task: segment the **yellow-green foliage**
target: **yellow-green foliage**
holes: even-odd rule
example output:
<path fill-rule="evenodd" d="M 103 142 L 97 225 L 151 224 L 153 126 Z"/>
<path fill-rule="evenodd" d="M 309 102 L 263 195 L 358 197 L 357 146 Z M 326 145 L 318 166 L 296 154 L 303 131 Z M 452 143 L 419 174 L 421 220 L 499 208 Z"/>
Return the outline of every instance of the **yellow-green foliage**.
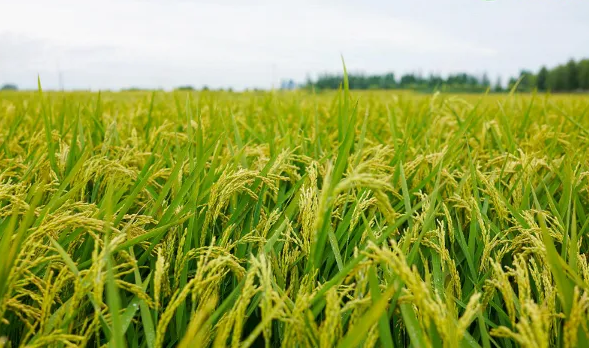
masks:
<path fill-rule="evenodd" d="M 510 347 L 589 346 L 589 267 L 587 262 L 589 219 L 589 97 L 580 95 L 422 95 L 405 92 L 349 92 L 345 90 L 316 95 L 303 92 L 232 93 L 82 93 L 6 92 L 0 94 L 0 347 L 297 347 Z"/>

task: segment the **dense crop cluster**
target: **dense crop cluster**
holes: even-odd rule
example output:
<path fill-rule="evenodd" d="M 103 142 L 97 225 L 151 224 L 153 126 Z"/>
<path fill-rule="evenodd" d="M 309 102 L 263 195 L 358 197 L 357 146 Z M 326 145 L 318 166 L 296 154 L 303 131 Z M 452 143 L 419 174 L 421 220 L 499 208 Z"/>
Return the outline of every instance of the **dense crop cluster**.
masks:
<path fill-rule="evenodd" d="M 344 91 L 314 95 L 304 92 L 230 93 L 73 93 L 3 92 L 0 97 L 0 347 L 275 347 L 509 347 L 588 346 L 589 300 L 588 230 L 589 222 L 589 100 L 582 96 L 508 95 L 418 95 L 405 92 L 350 92 Z"/>

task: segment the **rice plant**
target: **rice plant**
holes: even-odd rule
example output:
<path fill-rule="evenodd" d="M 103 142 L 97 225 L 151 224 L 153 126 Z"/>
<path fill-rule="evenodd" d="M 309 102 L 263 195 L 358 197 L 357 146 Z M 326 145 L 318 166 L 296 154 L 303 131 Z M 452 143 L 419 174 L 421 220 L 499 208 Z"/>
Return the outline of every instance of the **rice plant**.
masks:
<path fill-rule="evenodd" d="M 157 92 L 95 93 L 9 92 L 0 93 L 0 347 L 389 347 L 589 347 L 589 266 L 587 258 L 589 218 L 589 99 L 580 95 L 457 95 L 375 91 L 350 93 L 345 81 L 341 91 L 316 94 L 305 92 Z"/>

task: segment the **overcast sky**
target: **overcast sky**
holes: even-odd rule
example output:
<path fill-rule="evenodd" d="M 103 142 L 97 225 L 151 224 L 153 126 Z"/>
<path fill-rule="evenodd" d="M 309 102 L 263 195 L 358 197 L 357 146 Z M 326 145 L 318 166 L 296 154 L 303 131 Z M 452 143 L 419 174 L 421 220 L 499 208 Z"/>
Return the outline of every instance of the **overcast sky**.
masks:
<path fill-rule="evenodd" d="M 522 67 L 535 70 L 544 64 L 551 66 L 575 58 L 589 57 L 589 0 L 421 0 L 257 1 L 214 1 L 146 0 L 140 1 L 0 0 L 0 84 L 12 82 L 23 88 L 35 87 L 38 73 L 45 88 L 58 88 L 61 70 L 65 88 L 117 89 L 131 86 L 172 88 L 181 85 L 242 88 L 278 86 L 281 79 L 292 78 L 299 83 L 322 72 L 341 72 L 341 54 L 349 70 L 370 73 L 396 72 L 448 73 L 462 71 L 478 74 L 487 71 L 491 77 L 515 75 Z"/>

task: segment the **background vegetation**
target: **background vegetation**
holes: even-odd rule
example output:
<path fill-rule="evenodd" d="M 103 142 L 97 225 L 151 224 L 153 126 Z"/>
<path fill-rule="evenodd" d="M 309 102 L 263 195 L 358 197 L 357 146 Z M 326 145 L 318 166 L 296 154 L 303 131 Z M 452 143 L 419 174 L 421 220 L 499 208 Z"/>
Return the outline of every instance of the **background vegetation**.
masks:
<path fill-rule="evenodd" d="M 506 87 L 500 80 L 492 84 L 487 75 L 478 76 L 466 73 L 452 74 L 444 78 L 434 74 L 427 76 L 412 73 L 403 75 L 398 79 L 393 72 L 381 75 L 349 74 L 350 89 L 410 89 L 428 92 L 436 90 L 451 92 L 483 92 L 489 89 L 495 92 L 511 91 L 514 87 L 519 91 L 531 91 L 535 89 L 542 91 L 562 92 L 589 91 L 589 58 L 578 61 L 571 60 L 567 63 L 550 69 L 543 67 L 535 74 L 527 70 L 522 70 L 518 76 L 510 78 Z M 310 80 L 306 82 L 305 87 L 317 89 L 315 90 L 338 89 L 343 77 L 337 74 L 323 74 L 314 81 Z"/>

